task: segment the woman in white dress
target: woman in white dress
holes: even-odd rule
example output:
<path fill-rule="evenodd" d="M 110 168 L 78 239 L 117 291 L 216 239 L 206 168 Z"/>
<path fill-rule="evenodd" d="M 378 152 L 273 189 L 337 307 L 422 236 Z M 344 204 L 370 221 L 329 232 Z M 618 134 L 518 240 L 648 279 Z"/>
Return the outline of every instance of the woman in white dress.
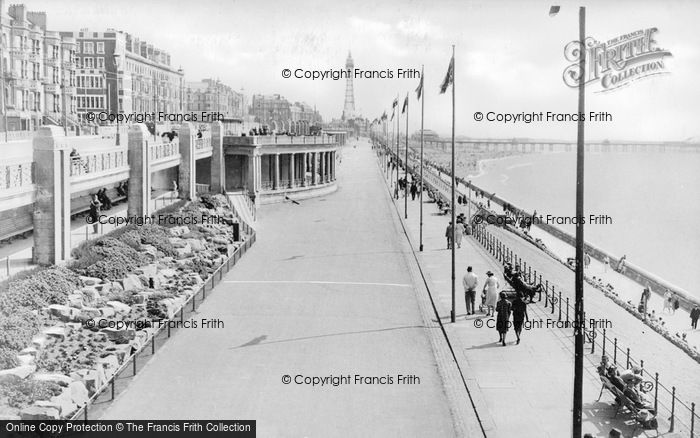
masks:
<path fill-rule="evenodd" d="M 494 316 L 495 307 L 498 299 L 498 292 L 500 288 L 500 284 L 494 276 L 493 272 L 489 271 L 486 273 L 487 277 L 484 284 L 483 293 L 485 293 L 485 304 L 487 308 L 487 316 Z"/>

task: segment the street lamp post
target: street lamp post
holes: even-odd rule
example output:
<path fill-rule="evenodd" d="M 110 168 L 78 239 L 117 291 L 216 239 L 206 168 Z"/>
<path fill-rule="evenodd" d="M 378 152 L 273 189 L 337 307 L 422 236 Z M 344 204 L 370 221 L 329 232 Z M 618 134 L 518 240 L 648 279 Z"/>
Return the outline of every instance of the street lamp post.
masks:
<path fill-rule="evenodd" d="M 583 262 L 584 252 L 584 225 L 582 220 L 584 211 L 584 119 L 580 116 L 577 123 L 577 155 L 576 178 L 576 215 L 577 219 L 575 231 L 575 305 L 574 326 L 575 348 L 574 371 L 573 406 L 573 424 L 572 437 L 577 438 L 582 437 L 583 379 L 584 340 L 584 266 Z M 578 98 L 578 113 L 583 114 L 585 110 L 585 82 L 586 78 L 585 71 L 586 58 L 585 41 L 585 7 L 579 7 L 579 69 Z M 555 15 L 559 10 L 559 6 L 551 6 L 550 15 Z"/>

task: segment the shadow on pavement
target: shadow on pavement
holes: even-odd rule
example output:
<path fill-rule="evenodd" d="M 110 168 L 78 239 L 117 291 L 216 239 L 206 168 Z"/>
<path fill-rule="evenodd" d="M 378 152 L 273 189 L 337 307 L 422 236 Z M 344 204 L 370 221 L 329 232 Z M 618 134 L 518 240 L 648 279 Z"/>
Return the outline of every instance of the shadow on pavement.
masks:
<path fill-rule="evenodd" d="M 314 336 L 301 337 L 267 342 L 261 342 L 268 336 L 264 335 L 260 336 L 242 345 L 229 348 L 232 349 L 237 349 L 251 346 L 293 342 L 329 337 L 373 333 L 407 329 L 414 329 L 419 328 L 428 329 L 423 325 L 415 325 L 413 326 L 408 326 L 392 327 L 380 329 L 368 330 L 349 332 L 343 332 L 326 334 Z"/>

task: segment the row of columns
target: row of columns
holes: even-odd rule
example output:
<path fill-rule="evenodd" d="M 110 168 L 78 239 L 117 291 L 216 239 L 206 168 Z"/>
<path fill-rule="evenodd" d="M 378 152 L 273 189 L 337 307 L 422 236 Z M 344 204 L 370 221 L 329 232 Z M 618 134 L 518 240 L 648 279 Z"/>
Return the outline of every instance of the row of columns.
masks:
<path fill-rule="evenodd" d="M 316 152 L 306 152 L 285 154 L 281 153 L 274 154 L 274 171 L 272 185 L 272 190 L 277 190 L 297 187 L 296 180 L 300 178 L 300 187 L 307 187 L 306 172 L 310 170 L 311 174 L 311 178 L 310 185 L 324 184 L 336 180 L 336 151 L 318 151 Z M 282 184 L 280 174 L 280 166 L 283 159 L 288 161 L 288 169 L 289 182 L 286 184 Z M 296 175 L 297 167 L 300 167 L 301 175 Z M 301 166 L 297 166 L 297 160 L 300 160 Z"/>

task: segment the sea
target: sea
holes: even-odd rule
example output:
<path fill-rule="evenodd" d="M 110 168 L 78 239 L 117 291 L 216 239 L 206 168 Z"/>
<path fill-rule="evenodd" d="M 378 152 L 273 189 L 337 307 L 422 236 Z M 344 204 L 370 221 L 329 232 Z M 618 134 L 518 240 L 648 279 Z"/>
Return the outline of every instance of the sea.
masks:
<path fill-rule="evenodd" d="M 590 153 L 585 156 L 584 196 L 585 240 L 590 243 L 618 257 L 626 254 L 629 261 L 700 298 L 697 275 L 700 258 L 700 153 L 662 153 L 658 152 L 630 153 Z M 549 214 L 556 226 L 574 235 L 575 223 L 576 153 L 556 153 L 528 154 L 481 162 L 481 174 L 471 177 L 472 182 L 487 191 L 492 192 L 529 212 L 535 211 L 546 220 Z"/>

